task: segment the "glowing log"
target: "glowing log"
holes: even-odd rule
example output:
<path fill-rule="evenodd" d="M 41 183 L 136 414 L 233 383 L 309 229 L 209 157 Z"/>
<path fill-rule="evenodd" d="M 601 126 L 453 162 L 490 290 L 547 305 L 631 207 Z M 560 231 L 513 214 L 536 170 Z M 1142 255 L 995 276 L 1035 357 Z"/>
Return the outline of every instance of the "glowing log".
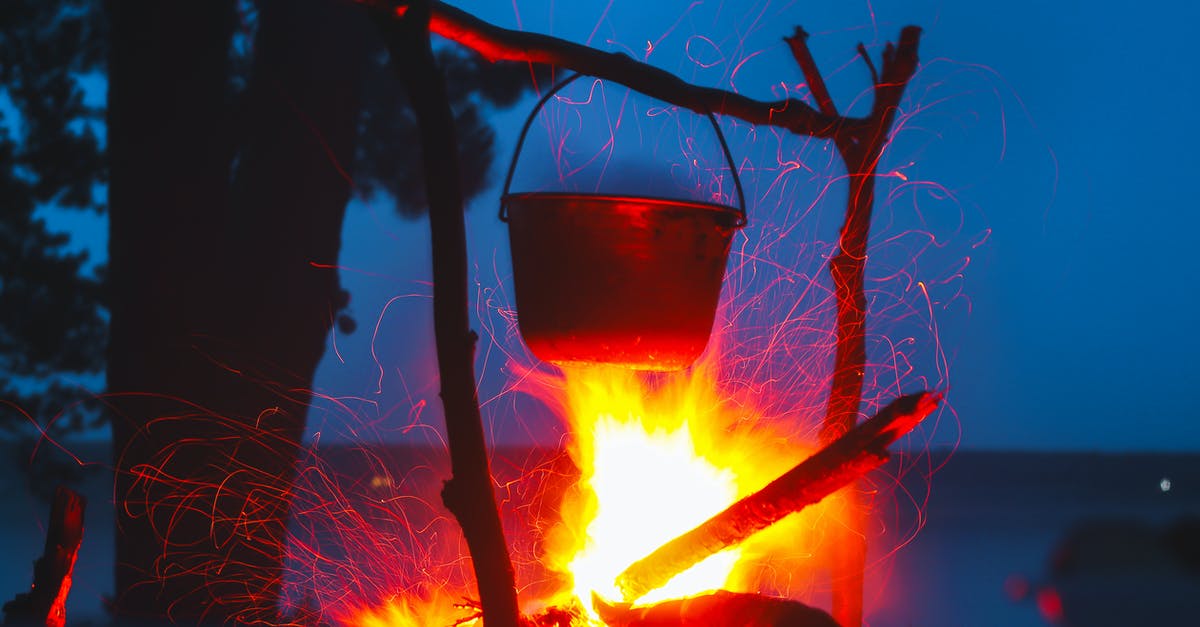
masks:
<path fill-rule="evenodd" d="M 21 594 L 3 606 L 4 625 L 20 625 L 54 627 L 63 627 L 65 623 L 65 602 L 71 586 L 72 575 L 83 533 L 83 520 L 86 498 L 71 490 L 60 486 L 56 490 L 47 529 L 47 535 L 43 555 L 34 562 L 34 580 L 30 592 Z"/>
<path fill-rule="evenodd" d="M 886 447 L 910 431 L 936 408 L 942 396 L 938 393 L 921 392 L 896 399 L 872 418 L 859 425 L 756 492 L 743 498 L 698 526 L 669 542 L 624 570 L 616 579 L 616 585 L 626 603 L 636 601 L 648 592 L 664 585 L 673 577 L 713 554 L 736 545 L 787 516 L 817 502 L 869 471 L 885 463 L 889 456 Z"/>

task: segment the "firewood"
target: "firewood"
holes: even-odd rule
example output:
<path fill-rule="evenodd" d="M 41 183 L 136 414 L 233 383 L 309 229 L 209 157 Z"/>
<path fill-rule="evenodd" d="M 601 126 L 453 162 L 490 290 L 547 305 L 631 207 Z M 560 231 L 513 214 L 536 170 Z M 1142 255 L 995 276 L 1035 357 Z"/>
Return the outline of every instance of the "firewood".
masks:
<path fill-rule="evenodd" d="M 632 602 L 667 583 L 670 579 L 711 555 L 736 545 L 787 516 L 821 500 L 852 481 L 886 462 L 889 456 L 886 447 L 910 431 L 936 408 L 941 398 L 939 393 L 921 392 L 896 399 L 876 415 L 834 441 L 758 491 L 743 498 L 695 528 L 672 540 L 627 568 L 617 577 L 616 584 L 625 602 Z"/>
<path fill-rule="evenodd" d="M 837 623 L 827 613 L 794 600 L 751 594 L 718 591 L 713 593 L 638 607 L 623 603 L 612 605 L 593 593 L 593 607 L 608 627 L 741 627 L 751 625 L 758 627 L 837 627 Z"/>
<path fill-rule="evenodd" d="M 16 598 L 3 606 L 4 625 L 63 627 L 65 623 L 65 602 L 70 589 L 72 575 L 83 533 L 83 520 L 86 498 L 61 485 L 56 490 L 48 524 L 46 541 L 43 554 L 34 563 L 34 579 L 30 592 L 18 594 Z"/>

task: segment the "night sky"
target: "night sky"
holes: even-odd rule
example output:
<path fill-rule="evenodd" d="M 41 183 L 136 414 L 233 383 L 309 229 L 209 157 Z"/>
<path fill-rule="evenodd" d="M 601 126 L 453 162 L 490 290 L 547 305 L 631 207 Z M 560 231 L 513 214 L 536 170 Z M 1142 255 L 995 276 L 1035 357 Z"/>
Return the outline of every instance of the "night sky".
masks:
<path fill-rule="evenodd" d="M 1191 250 L 1200 222 L 1190 180 L 1199 167 L 1200 121 L 1191 109 L 1200 92 L 1190 44 L 1200 8 L 1184 1 L 1143 5 L 1017 0 L 1001 4 L 965 2 L 564 2 L 516 0 L 454 3 L 497 25 L 535 31 L 641 57 L 653 42 L 647 61 L 696 82 L 771 100 L 804 81 L 781 39 L 801 24 L 840 109 L 860 112 L 869 78 L 853 47 L 865 42 L 874 55 L 907 24 L 922 25 L 921 69 L 907 91 L 904 122 L 880 170 L 904 175 L 884 180 L 876 224 L 881 267 L 907 267 L 929 285 L 936 336 L 949 373 L 937 372 L 938 358 L 916 360 L 917 376 L 948 389 L 951 409 L 919 445 L 955 445 L 968 449 L 1200 450 L 1200 417 L 1190 396 L 1200 379 L 1191 363 L 1200 352 L 1196 253 Z M 341 264 L 359 332 L 337 336 L 315 384 L 322 394 L 369 399 L 374 430 L 392 432 L 407 424 L 437 424 L 432 341 L 411 330 L 429 322 L 427 224 L 398 220 L 385 198 L 354 202 L 348 213 Z M 721 122 L 743 164 L 752 221 L 745 238 L 765 237 L 786 221 L 778 197 L 813 204 L 805 190 L 840 173 L 827 152 L 725 119 Z M 484 304 L 510 299 L 507 235 L 495 216 L 497 189 L 476 200 L 469 215 L 471 255 Z M 840 217 L 844 193 L 835 182 L 791 236 L 829 241 Z M 519 124 L 533 99 L 493 118 L 499 137 L 492 181 L 499 182 Z M 502 385 L 506 337 L 484 342 L 479 359 L 485 401 Z M 521 441 L 546 435 L 532 422 L 499 421 L 492 434 L 500 441 Z M 69 216 L 58 219 L 79 231 L 80 244 L 102 251 L 103 223 Z M 311 428 L 354 437 L 335 410 L 317 409 Z M 782 175 L 776 149 L 799 156 L 804 168 Z M 916 243 L 924 251 L 910 267 L 899 254 Z M 506 331 L 483 324 L 485 339 Z M 788 250 L 805 251 L 804 242 L 790 242 Z"/>

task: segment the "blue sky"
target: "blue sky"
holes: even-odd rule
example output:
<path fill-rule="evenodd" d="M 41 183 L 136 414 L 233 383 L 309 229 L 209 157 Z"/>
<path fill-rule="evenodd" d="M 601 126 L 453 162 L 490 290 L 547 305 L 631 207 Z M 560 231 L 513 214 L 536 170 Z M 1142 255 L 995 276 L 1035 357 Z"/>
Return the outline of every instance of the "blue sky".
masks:
<path fill-rule="evenodd" d="M 653 42 L 648 61 L 693 81 L 769 99 L 803 80 L 780 39 L 799 24 L 811 33 L 810 46 L 843 110 L 867 87 L 867 73 L 854 57 L 854 45 L 863 40 L 874 53 L 906 23 L 923 26 L 922 68 L 908 89 L 907 118 L 881 169 L 906 175 L 883 183 L 891 195 L 877 217 L 878 266 L 904 268 L 929 285 L 939 345 L 917 337 L 916 376 L 949 388 L 953 412 L 925 436 L 930 443 L 994 449 L 1200 450 L 1200 424 L 1190 396 L 1200 378 L 1191 362 L 1200 352 L 1196 255 L 1190 247 L 1200 227 L 1189 179 L 1197 169 L 1200 123 L 1190 110 L 1200 91 L 1188 46 L 1200 9 L 1187 2 L 1156 2 L 1152 8 L 1119 4 L 1017 0 L 999 5 L 959 1 L 805 3 L 797 2 L 515 2 L 454 2 L 498 25 L 548 33 L 608 50 L 643 52 Z M 338 337 L 318 375 L 317 388 L 333 396 L 358 396 L 372 404 L 355 425 L 385 431 L 416 423 L 433 438 L 436 404 L 431 339 L 411 336 L 411 326 L 429 323 L 427 225 L 396 219 L 386 201 L 355 202 L 348 213 L 342 262 L 360 332 Z M 761 228 L 786 224 L 777 154 L 795 155 L 811 171 L 787 184 L 790 202 L 813 203 L 805 191 L 839 172 L 825 149 L 724 120 L 732 149 L 750 166 L 751 218 Z M 508 240 L 494 216 L 496 193 L 485 193 L 469 213 L 470 246 L 483 298 L 507 299 Z M 835 182 L 778 249 L 802 265 L 820 266 L 812 243 L 830 240 L 842 206 Z M 504 337 L 480 351 L 485 401 L 503 378 Z M 532 105 L 531 101 L 494 117 L 499 136 L 497 171 L 511 152 L 513 129 Z M 545 436 L 538 418 L 495 422 L 495 437 L 515 441 Z M 351 436 L 335 410 L 325 408 L 313 414 L 313 428 Z M 82 240 L 101 243 L 103 230 L 90 219 L 79 222 Z M 920 333 L 901 324 L 880 331 L 903 339 Z M 904 251 L 913 245 L 923 250 L 917 262 L 906 264 Z M 496 400 L 487 409 L 497 416 L 513 407 Z M 747 230 L 746 238 L 764 237 L 770 232 Z M 902 294 L 894 304 L 915 302 Z"/>
<path fill-rule="evenodd" d="M 868 79 L 852 52 L 858 40 L 876 46 L 910 23 L 925 27 L 920 53 L 925 66 L 910 86 L 908 106 L 919 107 L 888 156 L 890 167 L 905 166 L 911 178 L 930 181 L 953 193 L 953 203 L 921 196 L 926 227 L 943 248 L 927 256 L 926 276 L 939 278 L 969 256 L 960 288 L 971 304 L 959 298 L 935 314 L 949 369 L 950 400 L 957 416 L 945 419 L 930 440 L 973 448 L 1200 450 L 1200 427 L 1188 395 L 1200 378 L 1189 365 L 1199 346 L 1194 275 L 1200 267 L 1188 244 L 1200 227 L 1185 179 L 1196 169 L 1200 122 L 1186 112 L 1197 94 L 1196 73 L 1184 67 L 1189 30 L 1200 11 L 1187 3 L 1157 3 L 1154 12 L 1090 3 L 1011 2 L 1001 6 L 964 2 L 734 3 L 525 2 L 460 4 L 496 24 L 552 34 L 610 50 L 644 51 L 647 41 L 657 44 L 648 61 L 700 83 L 729 87 L 728 64 L 746 59 L 732 83 L 742 93 L 770 99 L 773 85 L 803 81 L 779 39 L 800 23 L 812 34 L 810 44 L 841 106 L 857 97 Z M 424 292 L 425 262 L 397 251 L 425 251 L 423 226 L 393 223 L 384 204 L 350 211 L 344 264 L 376 268 L 391 278 L 382 282 L 346 272 L 345 281 L 365 284 L 354 296 L 355 314 L 368 319 L 383 295 Z M 494 197 L 486 195 L 471 212 L 472 251 L 482 282 L 506 273 L 507 243 L 493 216 Z M 330 361 L 319 381 L 354 388 L 353 343 L 361 338 L 341 338 L 345 364 Z M 826 226 L 800 230 L 822 238 L 841 208 L 836 191 L 828 193 L 819 212 Z M 511 151 L 511 130 L 530 105 L 499 117 L 501 159 Z M 763 153 L 760 143 L 731 136 L 734 151 L 753 159 Z M 406 379 L 430 401 L 429 376 L 416 367 Z M 392 304 L 420 317 L 429 303 L 418 296 Z M 432 349 L 406 338 L 407 351 L 418 360 Z M 762 202 L 750 208 L 754 220 L 779 209 Z M 730 60 L 706 70 L 687 60 L 689 52 L 702 63 L 721 58 Z M 807 157 L 814 168 L 836 168 L 817 153 Z M 396 239 L 375 244 L 386 223 Z M 500 367 L 494 353 L 484 368 Z M 747 181 L 761 191 L 765 181 Z"/>

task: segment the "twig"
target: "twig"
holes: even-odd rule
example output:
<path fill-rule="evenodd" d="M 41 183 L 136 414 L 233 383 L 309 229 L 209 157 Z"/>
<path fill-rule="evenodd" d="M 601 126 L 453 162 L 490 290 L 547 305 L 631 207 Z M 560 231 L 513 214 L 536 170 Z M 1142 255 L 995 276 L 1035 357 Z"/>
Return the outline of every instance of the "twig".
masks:
<path fill-rule="evenodd" d="M 879 76 L 876 67 L 867 50 L 864 44 L 860 42 L 857 46 L 857 51 L 867 66 L 870 73 L 873 86 L 879 84 Z"/>
<path fill-rule="evenodd" d="M 835 290 L 837 335 L 833 371 L 821 436 L 822 441 L 829 442 L 851 429 L 857 421 L 866 366 L 865 325 L 867 306 L 864 281 L 877 166 L 887 141 L 900 99 L 909 80 L 915 72 L 920 29 L 910 26 L 902 29 L 899 47 L 888 43 L 884 50 L 882 75 L 874 84 L 874 100 L 866 125 L 843 129 L 834 139 L 847 170 L 850 188 L 844 221 L 840 232 L 838 253 L 829 262 Z M 831 573 L 833 588 L 833 615 L 843 627 L 854 627 L 862 623 L 862 587 L 866 559 L 865 510 L 855 491 L 850 493 L 847 521 L 842 540 L 835 544 L 836 553 Z"/>
<path fill-rule="evenodd" d="M 792 36 L 784 38 L 802 71 L 821 112 L 827 115 L 837 117 L 837 111 L 826 85 L 807 46 L 808 33 L 801 28 L 797 26 Z"/>

